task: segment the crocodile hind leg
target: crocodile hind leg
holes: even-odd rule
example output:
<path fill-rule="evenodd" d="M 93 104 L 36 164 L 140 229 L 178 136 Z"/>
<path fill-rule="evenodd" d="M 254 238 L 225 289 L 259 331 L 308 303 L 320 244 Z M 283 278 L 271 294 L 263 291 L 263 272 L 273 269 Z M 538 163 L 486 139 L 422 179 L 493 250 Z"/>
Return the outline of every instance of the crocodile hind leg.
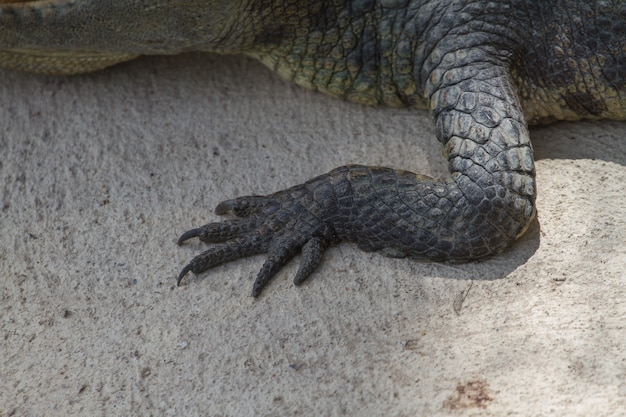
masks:
<path fill-rule="evenodd" d="M 301 283 L 320 261 L 323 250 L 333 242 L 354 241 L 365 251 L 378 251 L 387 256 L 443 261 L 465 261 L 482 258 L 499 252 L 525 231 L 534 214 L 535 185 L 533 157 L 526 124 L 512 84 L 506 60 L 492 56 L 477 47 L 445 54 L 432 53 L 424 65 L 426 79 L 425 92 L 437 125 L 437 137 L 445 146 L 452 178 L 440 180 L 409 172 L 389 168 L 362 166 L 341 167 L 302 184 L 267 196 L 242 197 L 219 204 L 215 213 L 233 215 L 233 219 L 209 224 L 182 234 L 178 244 L 194 237 L 211 244 L 210 248 L 193 259 L 180 273 L 178 283 L 189 272 L 200 273 L 217 265 L 254 254 L 265 253 L 268 257 L 254 283 L 253 295 L 257 296 L 268 281 L 281 267 L 301 252 L 301 265 L 294 282 Z"/>

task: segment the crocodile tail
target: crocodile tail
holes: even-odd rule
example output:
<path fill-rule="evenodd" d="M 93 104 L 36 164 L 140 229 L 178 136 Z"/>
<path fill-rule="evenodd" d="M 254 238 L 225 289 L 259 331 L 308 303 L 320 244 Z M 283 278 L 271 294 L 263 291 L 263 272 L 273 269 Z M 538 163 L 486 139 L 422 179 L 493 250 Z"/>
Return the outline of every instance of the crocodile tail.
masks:
<path fill-rule="evenodd" d="M 17 70 L 44 74 L 65 75 L 91 72 L 125 61 L 135 58 L 136 54 L 110 52 L 93 52 L 72 48 L 65 50 L 62 45 L 54 36 L 46 37 L 44 32 L 37 34 L 42 26 L 42 21 L 47 20 L 49 16 L 63 12 L 63 8 L 67 9 L 72 7 L 73 2 L 52 0 L 31 2 L 20 0 L 0 0 L 0 67 Z"/>
<path fill-rule="evenodd" d="M 59 53 L 61 52 L 51 52 L 32 50 L 0 50 L 0 67 L 15 70 L 42 74 L 59 75 L 68 75 L 86 73 L 96 71 L 137 57 L 137 55 L 125 54 L 104 54 L 73 52 Z"/>
<path fill-rule="evenodd" d="M 61 75 L 68 75 L 92 72 L 135 58 L 138 55 L 105 53 L 100 54 L 87 52 L 50 52 L 43 50 L 15 50 L 0 50 L 0 67 L 14 70 L 30 72 L 42 74 Z"/>

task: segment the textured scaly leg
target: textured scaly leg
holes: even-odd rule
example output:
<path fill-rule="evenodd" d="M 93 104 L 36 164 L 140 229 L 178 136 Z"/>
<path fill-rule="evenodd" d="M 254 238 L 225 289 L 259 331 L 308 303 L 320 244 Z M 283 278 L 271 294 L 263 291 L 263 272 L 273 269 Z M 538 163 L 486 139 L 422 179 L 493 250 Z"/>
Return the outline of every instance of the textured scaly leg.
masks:
<path fill-rule="evenodd" d="M 511 81 L 506 58 L 493 56 L 479 47 L 443 53 L 433 53 L 423 65 L 428 74 L 425 89 L 437 126 L 437 137 L 444 144 L 451 174 L 451 179 L 440 180 L 409 172 L 382 167 L 352 166 L 341 167 L 298 186 L 264 197 L 243 197 L 221 203 L 216 210 L 216 214 L 233 214 L 236 219 L 221 223 L 212 223 L 184 234 L 179 243 L 196 236 L 215 245 L 194 259 L 182 270 L 178 283 L 188 271 L 199 273 L 219 264 L 256 253 L 267 253 L 268 258 L 254 284 L 253 295 L 257 296 L 263 287 L 279 268 L 301 251 L 304 255 L 295 282 L 301 283 L 319 262 L 322 252 L 329 244 L 340 241 L 354 241 L 365 251 L 378 251 L 388 256 L 433 260 L 465 261 L 482 258 L 499 252 L 525 231 L 534 215 L 535 186 L 533 157 L 526 124 Z"/>

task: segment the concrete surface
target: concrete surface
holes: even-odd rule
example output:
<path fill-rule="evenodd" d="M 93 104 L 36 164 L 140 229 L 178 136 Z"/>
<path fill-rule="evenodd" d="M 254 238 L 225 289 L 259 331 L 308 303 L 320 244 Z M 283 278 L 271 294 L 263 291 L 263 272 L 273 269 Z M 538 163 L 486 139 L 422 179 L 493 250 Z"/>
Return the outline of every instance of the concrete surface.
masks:
<path fill-rule="evenodd" d="M 242 194 L 274 192 L 346 163 L 380 164 L 445 176 L 446 168 L 427 112 L 372 108 L 342 102 L 285 83 L 260 64 L 245 58 L 197 54 L 145 58 L 90 75 L 62 79 L 1 71 L 0 146 L 1 216 L 0 229 L 0 320 L 2 324 L 0 367 L 0 416 L 202 416 L 617 416 L 626 414 L 626 124 L 613 122 L 559 124 L 531 130 L 537 158 L 539 217 L 527 235 L 503 255 L 484 262 L 459 265 L 419 263 L 360 252 L 354 245 L 339 245 L 326 252 L 323 264 L 301 289 L 292 286 L 296 262 L 281 271 L 257 301 L 250 296 L 252 281 L 264 258 L 254 257 L 186 278 L 181 289 L 174 286 L 180 268 L 204 247 L 196 241 L 179 248 L 174 241 L 185 230 L 216 219 L 211 210 L 219 201 Z"/>

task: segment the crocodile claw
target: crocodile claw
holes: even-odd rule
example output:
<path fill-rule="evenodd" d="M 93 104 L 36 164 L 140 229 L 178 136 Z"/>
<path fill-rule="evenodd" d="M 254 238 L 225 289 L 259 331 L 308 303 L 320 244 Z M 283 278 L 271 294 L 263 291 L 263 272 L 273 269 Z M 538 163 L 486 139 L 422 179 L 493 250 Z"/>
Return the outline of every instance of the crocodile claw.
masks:
<path fill-rule="evenodd" d="M 254 196 L 242 197 L 220 203 L 215 210 L 216 214 L 222 215 L 229 214 L 235 218 L 219 222 L 214 222 L 185 232 L 178 240 L 179 245 L 190 239 L 198 237 L 202 242 L 212 244 L 209 249 L 193 258 L 181 271 L 177 279 L 177 286 L 189 271 L 198 274 L 219 265 L 242 258 L 263 253 L 267 254 L 267 258 L 257 276 L 253 286 L 252 296 L 257 297 L 268 282 L 279 270 L 299 253 L 302 254 L 300 266 L 294 278 L 294 284 L 299 285 L 309 276 L 320 262 L 323 252 L 335 239 L 335 234 L 331 227 L 314 214 L 306 205 L 305 190 L 294 188 L 264 197 Z"/>

